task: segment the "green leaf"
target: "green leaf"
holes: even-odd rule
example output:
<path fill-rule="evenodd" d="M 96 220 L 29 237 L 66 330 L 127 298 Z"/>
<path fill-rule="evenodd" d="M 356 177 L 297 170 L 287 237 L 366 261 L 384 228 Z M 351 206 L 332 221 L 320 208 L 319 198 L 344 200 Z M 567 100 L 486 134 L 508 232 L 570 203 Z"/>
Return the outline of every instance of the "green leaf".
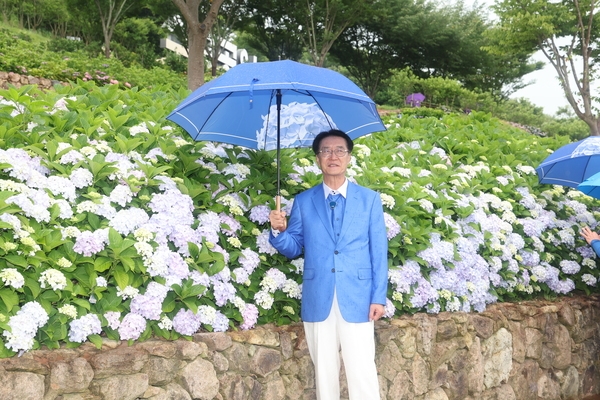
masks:
<path fill-rule="evenodd" d="M 128 257 L 120 257 L 119 260 L 125 268 L 126 270 L 131 271 L 135 271 L 135 263 L 133 259 Z"/>
<path fill-rule="evenodd" d="M 9 262 L 10 264 L 24 268 L 27 268 L 28 264 L 27 260 L 25 257 L 17 255 L 10 254 L 5 256 L 4 255 L 5 260 Z"/>
<path fill-rule="evenodd" d="M 87 219 L 92 229 L 95 230 L 99 229 L 101 225 L 99 216 L 93 213 L 89 212 L 87 214 Z"/>
<path fill-rule="evenodd" d="M 104 272 L 109 269 L 112 265 L 112 260 L 108 258 L 104 257 L 99 257 L 94 260 L 94 270 L 101 273 Z"/>
<path fill-rule="evenodd" d="M 121 235 L 114 229 L 113 228 L 109 228 L 109 244 L 110 248 L 118 254 L 121 250 L 123 243 L 123 239 Z"/>
<path fill-rule="evenodd" d="M 162 310 L 164 313 L 168 313 L 172 312 L 175 308 L 176 304 L 176 298 L 177 298 L 176 294 L 172 291 L 169 291 L 165 299 L 162 304 Z"/>
<path fill-rule="evenodd" d="M 0 298 L 4 304 L 3 311 L 10 314 L 15 306 L 19 305 L 19 296 L 15 292 L 11 290 L 3 287 L 0 291 Z"/>
<path fill-rule="evenodd" d="M 193 298 L 184 298 L 186 299 L 182 299 L 182 301 L 187 307 L 189 309 L 195 314 L 198 312 L 198 304 L 197 299 Z"/>
<path fill-rule="evenodd" d="M 72 298 L 71 301 L 73 303 L 89 311 L 90 311 L 91 308 L 90 303 L 88 300 L 77 298 Z"/>
<path fill-rule="evenodd" d="M 123 289 L 130 284 L 129 276 L 127 272 L 119 268 L 115 268 L 114 272 L 113 270 L 113 275 L 116 281 L 119 288 Z"/>
<path fill-rule="evenodd" d="M 93 343 L 96 347 L 98 350 L 102 349 L 102 347 L 103 341 L 101 336 L 96 334 L 93 334 L 88 336 L 88 340 Z"/>
<path fill-rule="evenodd" d="M 200 250 L 197 244 L 196 244 L 192 242 L 188 242 L 188 248 L 190 255 L 191 258 L 195 260 L 199 259 L 200 254 Z"/>

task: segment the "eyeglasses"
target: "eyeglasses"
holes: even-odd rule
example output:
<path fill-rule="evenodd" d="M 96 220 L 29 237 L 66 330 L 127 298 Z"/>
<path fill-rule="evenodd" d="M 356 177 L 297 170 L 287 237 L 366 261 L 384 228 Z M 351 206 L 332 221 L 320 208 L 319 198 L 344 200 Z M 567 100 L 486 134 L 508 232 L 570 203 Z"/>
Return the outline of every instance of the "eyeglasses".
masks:
<path fill-rule="evenodd" d="M 347 156 L 345 155 L 349 153 L 349 150 L 337 149 L 334 150 L 328 149 L 324 150 L 320 150 L 319 153 L 322 156 L 328 158 L 334 155 L 341 158 L 342 157 Z"/>

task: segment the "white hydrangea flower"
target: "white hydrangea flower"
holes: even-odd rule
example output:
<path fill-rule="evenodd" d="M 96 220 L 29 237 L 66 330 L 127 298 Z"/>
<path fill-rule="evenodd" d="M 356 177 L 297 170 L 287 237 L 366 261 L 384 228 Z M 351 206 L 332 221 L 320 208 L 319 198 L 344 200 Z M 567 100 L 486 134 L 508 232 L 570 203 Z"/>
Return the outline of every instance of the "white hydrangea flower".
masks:
<path fill-rule="evenodd" d="M 274 301 L 273 296 L 269 293 L 263 290 L 261 290 L 255 294 L 254 299 L 257 305 L 265 309 L 269 310 L 272 306 Z"/>
<path fill-rule="evenodd" d="M 57 265 L 62 268 L 69 268 L 72 266 L 72 262 L 71 262 L 64 257 L 62 257 L 57 261 Z"/>
<path fill-rule="evenodd" d="M 4 284 L 12 287 L 16 289 L 20 289 L 24 284 L 24 278 L 22 274 L 18 270 L 14 268 L 5 268 L 0 271 L 0 278 L 4 283 Z"/>
<path fill-rule="evenodd" d="M 100 276 L 96 278 L 96 286 L 101 287 L 107 287 L 107 280 L 103 277 Z"/>
<path fill-rule="evenodd" d="M 395 199 L 390 195 L 384 193 L 380 193 L 380 197 L 383 205 L 390 209 L 393 209 L 395 205 Z"/>
<path fill-rule="evenodd" d="M 76 318 L 77 316 L 77 312 L 76 308 L 72 305 L 71 304 L 67 304 L 63 306 L 59 308 L 58 307 L 58 312 L 67 316 L 71 318 Z"/>
<path fill-rule="evenodd" d="M 63 273 L 55 269 L 48 269 L 43 271 L 39 279 L 40 285 L 43 289 L 49 286 L 54 290 L 62 290 L 66 288 L 67 282 L 66 278 Z"/>
<path fill-rule="evenodd" d="M 124 301 L 125 300 L 129 298 L 132 298 L 139 294 L 139 290 L 129 285 L 122 290 L 119 288 L 117 288 L 117 296 L 122 297 Z"/>
<path fill-rule="evenodd" d="M 165 316 L 163 316 L 157 325 L 161 329 L 169 331 L 172 330 L 173 325 L 172 321 L 169 317 Z"/>

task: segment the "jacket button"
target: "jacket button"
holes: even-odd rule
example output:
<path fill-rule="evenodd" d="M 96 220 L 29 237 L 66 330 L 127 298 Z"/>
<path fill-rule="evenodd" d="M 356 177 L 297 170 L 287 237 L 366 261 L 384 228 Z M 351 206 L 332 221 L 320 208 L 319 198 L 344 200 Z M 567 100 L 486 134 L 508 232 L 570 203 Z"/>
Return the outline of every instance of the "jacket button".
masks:
<path fill-rule="evenodd" d="M 335 272 L 335 268 L 332 268 L 331 271 L 333 274 Z"/>
<path fill-rule="evenodd" d="M 339 251 L 335 250 L 334 253 L 334 254 L 338 255 L 336 254 L 339 254 Z"/>

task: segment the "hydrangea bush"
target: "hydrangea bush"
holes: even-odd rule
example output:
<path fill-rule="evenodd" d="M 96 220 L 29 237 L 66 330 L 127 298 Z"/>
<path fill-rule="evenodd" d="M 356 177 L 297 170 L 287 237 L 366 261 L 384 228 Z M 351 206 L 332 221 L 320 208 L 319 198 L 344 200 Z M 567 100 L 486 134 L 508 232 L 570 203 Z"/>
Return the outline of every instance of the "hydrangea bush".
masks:
<path fill-rule="evenodd" d="M 0 91 L 0 355 L 6 357 L 42 346 L 76 346 L 88 340 L 100 347 L 103 335 L 114 340 L 141 341 L 152 335 L 173 339 L 203 330 L 249 329 L 263 323 L 285 324 L 299 320 L 303 259 L 287 260 L 268 243 L 268 214 L 274 203 L 276 168 L 273 152 L 257 151 L 215 143 L 193 143 L 182 130 L 164 118 L 189 92 L 185 91 L 123 89 L 81 82 L 43 94 L 30 87 Z M 568 139 L 541 139 L 504 125 L 485 114 L 450 115 L 441 119 L 389 118 L 387 131 L 357 139 L 349 172 L 350 179 L 379 192 L 384 205 L 389 251 L 389 288 L 386 317 L 408 312 L 481 311 L 490 303 L 597 291 L 597 263 L 595 254 L 577 234 L 582 225 L 597 226 L 597 201 L 574 190 L 538 184 L 533 167 Z M 282 150 L 282 205 L 290 211 L 294 195 L 320 182 L 320 174 L 309 149 Z"/>

